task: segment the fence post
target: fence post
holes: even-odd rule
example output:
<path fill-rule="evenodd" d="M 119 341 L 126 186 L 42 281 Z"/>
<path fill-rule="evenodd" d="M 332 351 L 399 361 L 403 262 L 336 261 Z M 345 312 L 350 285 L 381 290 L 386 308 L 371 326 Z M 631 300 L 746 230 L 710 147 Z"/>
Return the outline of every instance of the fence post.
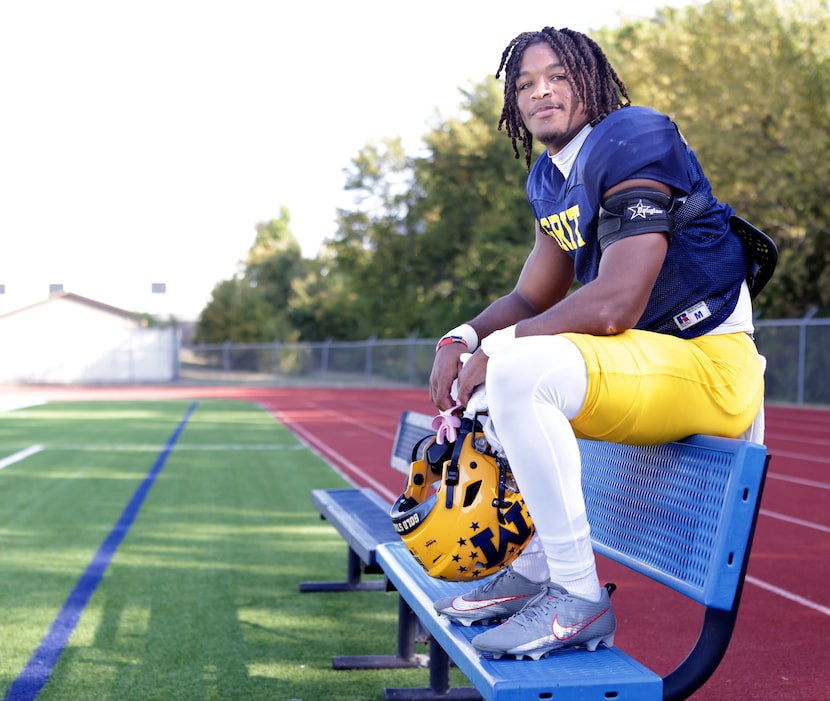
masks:
<path fill-rule="evenodd" d="M 322 345 L 321 362 L 321 380 L 325 380 L 328 374 L 329 356 L 329 352 L 332 342 L 332 338 L 328 337 Z"/>
<path fill-rule="evenodd" d="M 408 351 L 409 373 L 409 384 L 414 387 L 416 383 L 416 360 L 415 356 L 416 348 L 416 341 L 418 337 L 417 333 L 412 333 L 409 337 Z"/>
<path fill-rule="evenodd" d="M 223 367 L 225 372 L 230 372 L 230 353 L 232 345 L 232 341 L 229 339 L 223 344 Z"/>
<path fill-rule="evenodd" d="M 173 356 L 172 360 L 173 372 L 173 379 L 178 381 L 181 377 L 181 360 L 182 332 L 180 327 L 176 326 L 172 329 L 171 350 Z"/>
<path fill-rule="evenodd" d="M 804 393 L 806 373 L 806 363 L 807 323 L 818 311 L 818 306 L 813 306 L 807 312 L 799 324 L 799 338 L 798 365 L 797 372 L 798 376 L 797 383 L 797 405 L 804 405 Z"/>
<path fill-rule="evenodd" d="M 368 338 L 366 345 L 365 364 L 365 375 L 367 379 L 371 381 L 373 366 L 373 350 L 376 340 L 376 336 L 373 335 Z"/>
<path fill-rule="evenodd" d="M 275 338 L 272 345 L 272 374 L 276 380 L 279 376 L 279 354 L 280 342 L 278 338 Z"/>

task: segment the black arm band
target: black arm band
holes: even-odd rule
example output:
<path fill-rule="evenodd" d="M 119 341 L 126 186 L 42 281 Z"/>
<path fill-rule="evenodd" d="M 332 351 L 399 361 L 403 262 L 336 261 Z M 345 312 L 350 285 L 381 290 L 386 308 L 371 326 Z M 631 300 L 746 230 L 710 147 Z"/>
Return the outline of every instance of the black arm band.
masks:
<path fill-rule="evenodd" d="M 606 199 L 600 209 L 598 225 L 598 235 L 601 251 L 605 250 L 609 245 L 623 238 L 646 233 L 664 233 L 670 241 L 674 225 L 675 200 L 661 191 L 649 188 L 636 188 L 617 193 Z"/>

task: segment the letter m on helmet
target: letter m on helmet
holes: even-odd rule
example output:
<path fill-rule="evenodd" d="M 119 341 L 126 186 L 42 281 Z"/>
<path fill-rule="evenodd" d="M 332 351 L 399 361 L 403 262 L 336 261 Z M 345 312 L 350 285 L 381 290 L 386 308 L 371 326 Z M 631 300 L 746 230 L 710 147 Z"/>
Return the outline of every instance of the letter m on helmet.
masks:
<path fill-rule="evenodd" d="M 531 526 L 526 516 L 523 512 L 523 504 L 517 499 L 503 515 L 505 523 L 499 523 L 498 540 L 494 543 L 494 535 L 492 529 L 488 527 L 475 535 L 469 540 L 479 549 L 488 567 L 495 566 L 504 561 L 511 545 L 521 549 L 525 545 L 531 534 Z"/>

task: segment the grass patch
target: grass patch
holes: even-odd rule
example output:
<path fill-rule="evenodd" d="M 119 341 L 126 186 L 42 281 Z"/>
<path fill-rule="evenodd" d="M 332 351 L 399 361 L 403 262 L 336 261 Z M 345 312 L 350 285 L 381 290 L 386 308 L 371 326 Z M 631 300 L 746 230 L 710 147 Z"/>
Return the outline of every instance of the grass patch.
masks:
<path fill-rule="evenodd" d="M 347 548 L 332 527 L 321 521 L 309 498 L 310 489 L 344 487 L 344 481 L 268 413 L 248 402 L 210 400 L 199 402 L 82 617 L 39 699 L 43 701 L 71 699 L 251 699 L 356 701 L 381 698 L 382 687 L 428 686 L 428 670 L 332 670 L 332 655 L 393 654 L 396 648 L 397 595 L 382 592 L 298 593 L 301 580 L 343 579 Z M 0 471 L 0 542 L 4 556 L 0 582 L 0 689 L 4 692 L 20 673 L 93 556 L 118 519 L 190 406 L 188 401 L 64 403 L 50 404 L 0 415 L 0 457 L 37 443 L 46 450 Z M 466 683 L 456 669 L 452 681 Z"/>

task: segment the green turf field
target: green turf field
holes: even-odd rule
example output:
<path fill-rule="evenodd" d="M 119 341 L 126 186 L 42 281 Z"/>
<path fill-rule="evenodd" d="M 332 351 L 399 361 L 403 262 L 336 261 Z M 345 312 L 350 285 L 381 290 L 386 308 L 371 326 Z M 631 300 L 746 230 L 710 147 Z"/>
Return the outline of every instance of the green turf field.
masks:
<path fill-rule="evenodd" d="M 194 405 L 190 401 L 55 403 L 0 414 L 0 460 L 35 445 L 44 448 L 0 469 L 0 692 L 9 701 L 43 640 L 54 641 L 49 630 L 55 620 L 67 621 L 66 599 L 85 581 L 91 593 L 38 698 L 43 700 L 252 699 L 319 701 L 381 699 L 383 687 L 428 686 L 428 670 L 332 670 L 332 655 L 391 654 L 396 650 L 397 594 L 381 592 L 297 593 L 300 580 L 344 579 L 347 549 L 335 531 L 320 518 L 310 503 L 310 489 L 344 486 L 343 480 L 264 410 L 249 402 L 208 400 Z M 98 584 L 90 588 L 88 566 L 101 560 L 100 546 L 112 535 L 121 538 Z M 465 683 L 453 669 L 453 684 Z"/>

